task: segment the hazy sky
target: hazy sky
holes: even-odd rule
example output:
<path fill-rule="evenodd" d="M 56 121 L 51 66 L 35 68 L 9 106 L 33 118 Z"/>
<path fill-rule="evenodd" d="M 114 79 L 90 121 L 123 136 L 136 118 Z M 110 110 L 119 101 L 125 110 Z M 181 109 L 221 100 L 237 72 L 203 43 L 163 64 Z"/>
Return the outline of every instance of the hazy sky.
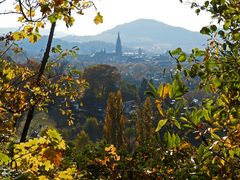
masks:
<path fill-rule="evenodd" d="M 104 17 L 104 23 L 100 25 L 94 25 L 93 20 L 95 13 L 94 9 L 87 10 L 84 16 L 78 16 L 74 26 L 68 29 L 62 24 L 58 24 L 57 31 L 59 31 L 71 34 L 84 35 L 89 35 L 101 33 L 101 32 L 112 28 L 117 25 L 132 21 L 138 19 L 142 18 L 149 19 L 154 19 L 170 25 L 182 27 L 194 31 L 199 31 L 203 25 L 209 25 L 210 17 L 206 14 L 201 14 L 198 16 L 195 14 L 193 9 L 190 9 L 190 5 L 184 5 L 179 2 L 179 0 L 95 0 L 98 9 Z M 16 17 L 12 16 L 0 16 L 1 27 L 11 27 L 16 26 Z M 1 10 L 5 8 L 1 5 Z"/>

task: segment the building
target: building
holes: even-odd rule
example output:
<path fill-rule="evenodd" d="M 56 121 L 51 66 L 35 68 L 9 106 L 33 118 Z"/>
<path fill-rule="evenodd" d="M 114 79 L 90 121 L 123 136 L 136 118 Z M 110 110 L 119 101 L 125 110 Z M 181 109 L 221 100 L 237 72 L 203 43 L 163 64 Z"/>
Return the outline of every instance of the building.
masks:
<path fill-rule="evenodd" d="M 117 56 L 121 57 L 122 55 L 122 48 L 120 34 L 118 31 L 118 35 L 116 43 L 116 51 L 115 49 L 116 56 Z"/>

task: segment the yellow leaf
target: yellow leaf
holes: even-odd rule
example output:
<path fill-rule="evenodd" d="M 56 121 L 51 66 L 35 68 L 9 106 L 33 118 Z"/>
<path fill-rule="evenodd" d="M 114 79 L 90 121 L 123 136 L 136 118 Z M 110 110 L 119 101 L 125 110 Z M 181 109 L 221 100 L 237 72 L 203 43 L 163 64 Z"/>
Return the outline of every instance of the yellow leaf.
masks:
<path fill-rule="evenodd" d="M 117 149 L 113 146 L 115 145 L 111 145 L 107 147 L 105 147 L 105 151 L 108 152 L 115 151 Z"/>
<path fill-rule="evenodd" d="M 48 178 L 46 176 L 42 175 L 37 178 L 40 180 L 48 180 Z"/>
<path fill-rule="evenodd" d="M 186 142 L 182 144 L 181 143 L 180 150 L 182 150 L 190 148 L 190 144 Z"/>
<path fill-rule="evenodd" d="M 60 171 L 58 175 L 59 176 L 54 179 L 59 180 L 65 179 L 70 180 L 74 179 L 72 175 L 76 172 L 76 169 L 74 168 L 68 168 L 68 169 L 64 171 Z"/>
<path fill-rule="evenodd" d="M 17 32 L 14 32 L 13 35 L 13 39 L 17 41 L 21 40 L 22 38 L 22 37 L 21 33 Z"/>
<path fill-rule="evenodd" d="M 19 23 L 20 22 L 23 22 L 24 18 L 25 20 L 24 16 L 22 16 L 18 18 Z"/>
<path fill-rule="evenodd" d="M 90 4 L 90 2 L 88 1 L 84 1 L 82 5 L 84 8 L 88 7 Z"/>
<path fill-rule="evenodd" d="M 40 87 L 35 87 L 34 86 L 33 91 L 38 92 L 40 91 Z"/>
<path fill-rule="evenodd" d="M 175 171 L 172 169 L 168 169 L 167 172 L 169 174 L 171 174 Z"/>
<path fill-rule="evenodd" d="M 39 27 L 45 28 L 44 27 L 44 23 L 40 22 L 38 22 L 36 23 L 36 27 L 40 28 Z"/>
<path fill-rule="evenodd" d="M 40 35 L 35 34 L 31 34 L 28 38 L 30 43 L 34 43 L 38 41 L 40 39 Z"/>
<path fill-rule="evenodd" d="M 62 140 L 61 135 L 54 129 L 50 129 L 46 132 L 49 137 L 57 140 L 60 141 Z"/>
<path fill-rule="evenodd" d="M 27 14 L 28 17 L 34 17 L 35 15 L 35 11 L 31 10 L 32 11 L 28 11 Z"/>
<path fill-rule="evenodd" d="M 65 141 L 62 140 L 58 145 L 58 149 L 62 149 L 65 150 L 66 148 L 66 146 Z"/>
<path fill-rule="evenodd" d="M 19 4 L 15 6 L 15 8 L 16 12 L 20 12 L 20 5 Z"/>
<path fill-rule="evenodd" d="M 68 121 L 68 125 L 71 126 L 74 124 L 73 120 L 69 119 Z"/>
<path fill-rule="evenodd" d="M 225 165 L 225 160 L 221 159 L 220 161 L 223 166 Z"/>
<path fill-rule="evenodd" d="M 99 11 L 97 14 L 98 15 L 96 15 L 94 20 L 95 24 L 98 24 L 103 23 L 103 17 L 100 13 Z"/>
<path fill-rule="evenodd" d="M 155 101 L 155 102 L 158 110 L 161 115 L 164 116 L 164 114 L 161 106 L 161 102 L 158 100 Z"/>
<path fill-rule="evenodd" d="M 160 131 L 164 125 L 165 125 L 168 120 L 169 119 L 163 119 L 159 121 L 158 124 L 158 125 L 155 131 L 156 132 Z"/>
<path fill-rule="evenodd" d="M 54 165 L 48 160 L 44 162 L 46 172 L 47 171 L 49 171 L 49 170 L 54 168 Z"/>
<path fill-rule="evenodd" d="M 15 78 L 15 74 L 14 70 L 10 70 L 7 75 L 6 78 L 10 80 L 13 80 L 11 79 Z"/>
<path fill-rule="evenodd" d="M 164 101 L 169 93 L 169 89 L 167 83 L 164 87 L 163 92 L 163 96 L 162 97 Z"/>
<path fill-rule="evenodd" d="M 33 30 L 34 29 L 33 26 L 29 25 L 28 25 L 24 27 L 24 32 L 29 33 L 31 33 Z"/>

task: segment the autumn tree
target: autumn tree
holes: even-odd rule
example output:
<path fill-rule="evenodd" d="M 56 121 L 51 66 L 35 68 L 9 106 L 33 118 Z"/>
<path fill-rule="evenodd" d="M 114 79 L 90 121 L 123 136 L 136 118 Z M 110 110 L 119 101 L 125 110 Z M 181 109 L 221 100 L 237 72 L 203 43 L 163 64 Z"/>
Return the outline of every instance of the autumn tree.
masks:
<path fill-rule="evenodd" d="M 124 115 L 124 112 L 122 99 L 121 92 L 119 91 L 115 92 L 112 92 L 110 93 L 107 101 L 106 114 L 104 121 L 104 137 L 107 141 L 107 142 L 115 145 L 118 147 L 123 146 L 124 144 L 124 128 L 126 119 Z"/>
<path fill-rule="evenodd" d="M 0 160 L 0 178 L 3 179 L 73 179 L 77 178 L 78 180 L 80 174 L 75 167 L 74 163 L 70 163 L 68 167 L 61 167 L 61 164 L 64 159 L 63 156 L 63 151 L 65 151 L 67 147 L 65 142 L 57 131 L 49 128 L 40 134 L 39 138 L 32 138 L 32 139 L 22 143 L 16 144 L 12 147 L 13 149 L 12 156 L 7 156 L 9 155 L 3 153 L 1 145 Z"/>
<path fill-rule="evenodd" d="M 73 26 L 74 21 L 73 12 L 77 12 L 78 14 L 82 15 L 84 10 L 91 7 L 95 7 L 93 1 L 54 1 L 30 1 L 26 2 L 21 0 L 17 0 L 15 5 L 15 9 L 9 12 L 5 12 L 6 14 L 10 13 L 14 13 L 19 14 L 18 21 L 24 25 L 22 29 L 13 33 L 9 33 L 7 36 L 2 38 L 7 41 L 16 40 L 20 40 L 26 38 L 33 43 L 37 41 L 41 37 L 39 33 L 39 29 L 44 27 L 47 22 L 50 22 L 51 26 L 46 47 L 43 58 L 37 73 L 33 81 L 32 87 L 38 90 L 42 85 L 44 81 L 44 74 L 46 67 L 48 61 L 50 56 L 52 42 L 57 21 L 63 20 L 67 27 Z M 29 127 L 33 118 L 35 108 L 37 104 L 36 93 L 31 93 L 31 97 L 32 101 L 31 105 L 29 109 L 26 121 L 22 134 L 20 142 L 22 142 L 26 140 L 27 135 Z M 96 24 L 102 22 L 102 16 L 101 16 L 99 12 L 94 20 Z M 7 3 L 7 1 L 3 1 L 3 3 Z"/>
<path fill-rule="evenodd" d="M 138 144 L 142 145 L 146 145 L 150 143 L 153 137 L 154 133 L 153 118 L 154 120 L 154 113 L 150 98 L 148 96 L 145 101 L 143 105 L 143 107 L 139 107 L 137 110 L 136 115 L 136 137 Z"/>
<path fill-rule="evenodd" d="M 56 130 L 47 130 L 37 138 L 26 141 L 27 135 L 36 109 L 43 111 L 46 110 L 48 104 L 53 101 L 53 96 L 63 96 L 65 101 L 61 104 L 67 109 L 62 109 L 62 113 L 70 117 L 69 123 L 72 124 L 71 116 L 72 112 L 69 108 L 69 102 L 81 97 L 87 84 L 79 77 L 79 72 L 73 71 L 70 73 L 52 77 L 53 74 L 51 70 L 57 64 L 54 62 L 68 55 L 76 55 L 76 47 L 69 50 L 62 50 L 60 46 L 52 47 L 52 42 L 57 22 L 63 20 L 68 28 L 72 26 L 74 21 L 73 12 L 76 12 L 82 16 L 84 9 L 95 7 L 92 1 L 26 1 L 19 0 L 14 3 L 14 10 L 9 12 L 5 11 L 4 14 L 9 14 L 14 13 L 19 15 L 18 21 L 24 25 L 15 32 L 10 32 L 0 38 L 8 47 L 0 56 L 0 126 L 1 140 L 0 157 L 1 173 L 0 178 L 15 178 L 19 175 L 23 175 L 25 179 L 31 178 L 50 179 L 69 179 L 78 178 L 77 173 L 75 168 L 69 168 L 65 171 L 61 171 L 60 165 L 62 158 L 62 151 L 66 149 L 65 141 L 61 137 Z M 39 29 L 44 27 L 49 21 L 51 26 L 46 47 L 41 63 L 37 63 L 33 66 L 27 65 L 19 65 L 9 59 L 5 60 L 4 55 L 10 49 L 20 50 L 14 47 L 16 41 L 27 39 L 32 43 L 36 42 L 40 38 Z M 24 112 L 28 112 L 26 120 L 20 140 L 21 144 L 16 142 L 15 133 L 17 119 L 22 116 Z M 94 20 L 96 24 L 102 22 L 102 16 L 98 13 Z M 58 53 L 58 59 L 50 59 L 50 53 Z M 2 176 L 3 169 L 9 171 Z M 10 1 L 1 1 L 0 3 L 7 3 Z M 17 173 L 17 176 L 11 174 L 11 172 Z"/>
<path fill-rule="evenodd" d="M 190 7 L 194 8 L 198 15 L 202 11 L 206 11 L 210 13 L 215 21 L 208 26 L 202 28 L 200 32 L 209 37 L 206 49 L 202 50 L 194 47 L 190 55 L 178 48 L 169 52 L 173 59 L 177 64 L 177 70 L 176 75 L 172 76 L 172 83 L 161 84 L 157 89 L 150 84 L 151 94 L 155 97 L 156 103 L 161 119 L 158 124 L 156 131 L 161 131 L 162 127 L 172 127 L 165 132 L 164 139 L 165 145 L 160 148 L 167 147 L 166 152 L 173 151 L 166 158 L 172 159 L 170 156 L 175 156 L 171 169 L 172 177 L 193 178 L 198 178 L 205 177 L 205 179 L 212 178 L 219 179 L 224 178 L 239 179 L 240 159 L 239 124 L 239 115 L 240 109 L 239 104 L 239 70 L 240 36 L 239 32 L 240 24 L 239 8 L 240 4 L 239 0 L 227 0 L 219 1 L 213 0 L 206 1 L 202 4 L 192 3 Z M 184 94 L 189 90 L 188 86 L 184 83 L 183 78 L 197 78 L 201 79 L 196 87 L 212 95 L 204 99 L 196 106 L 190 105 L 184 97 Z M 188 137 L 190 134 L 194 134 L 196 140 L 198 140 L 200 145 L 194 145 Z M 170 98 L 172 104 L 167 107 L 165 105 Z M 190 68 L 183 65 L 184 62 L 189 62 Z M 181 153 L 185 154 L 184 161 L 181 157 Z M 185 165 L 179 169 L 180 163 Z M 186 170 L 191 173 L 185 174 Z M 191 168 L 191 159 L 193 168 Z"/>
<path fill-rule="evenodd" d="M 86 95 L 83 100 L 85 105 L 90 108 L 96 107 L 100 108 L 101 107 L 105 107 L 105 103 L 110 92 L 115 91 L 119 88 L 121 77 L 116 67 L 109 65 L 105 64 L 101 64 L 99 65 L 93 65 L 86 68 L 85 69 L 83 74 L 83 78 L 89 83 L 89 88 L 86 92 Z M 93 104 L 96 103 L 95 105 Z"/>

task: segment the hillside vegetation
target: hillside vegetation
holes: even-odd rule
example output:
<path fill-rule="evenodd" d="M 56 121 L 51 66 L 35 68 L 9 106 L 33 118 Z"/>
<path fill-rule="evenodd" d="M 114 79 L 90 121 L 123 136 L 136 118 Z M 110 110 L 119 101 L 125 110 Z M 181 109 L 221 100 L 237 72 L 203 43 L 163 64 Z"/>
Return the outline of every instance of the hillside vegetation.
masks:
<path fill-rule="evenodd" d="M 15 5 L 13 12 L 19 14 L 19 21 L 24 25 L 19 30 L 1 37 L 1 42 L 9 48 L 0 51 L 0 179 L 38 179 L 43 180 L 52 179 L 173 179 L 240 179 L 240 76 L 240 25 L 239 0 L 214 0 L 206 1 L 202 4 L 191 3 L 191 6 L 197 14 L 208 11 L 216 23 L 202 28 L 200 32 L 208 38 L 208 44 L 202 49 L 193 46 L 191 53 L 186 52 L 180 47 L 169 51 L 172 60 L 177 64 L 170 72 L 162 71 L 163 80 L 159 84 L 143 79 L 140 85 L 133 85 L 121 77 L 119 70 L 112 65 L 100 64 L 87 67 L 82 71 L 61 60 L 68 56 L 76 56 L 77 46 L 66 50 L 59 45 L 52 47 L 52 41 L 57 22 L 63 21 L 68 28 L 73 25 L 75 20 L 73 14 L 84 15 L 85 10 L 91 8 L 97 11 L 93 21 L 98 24 L 103 22 L 103 18 L 92 1 L 64 0 L 42 1 L 24 1 L 18 0 Z M 32 43 L 36 43 L 41 37 L 38 30 L 45 27 L 47 21 L 51 26 L 41 63 L 29 58 L 26 63 L 19 64 L 11 57 L 11 53 L 21 53 L 22 49 L 15 42 L 26 39 Z M 136 67 L 136 73 L 145 67 L 141 64 Z M 8 3 L 7 0 L 0 3 Z"/>

